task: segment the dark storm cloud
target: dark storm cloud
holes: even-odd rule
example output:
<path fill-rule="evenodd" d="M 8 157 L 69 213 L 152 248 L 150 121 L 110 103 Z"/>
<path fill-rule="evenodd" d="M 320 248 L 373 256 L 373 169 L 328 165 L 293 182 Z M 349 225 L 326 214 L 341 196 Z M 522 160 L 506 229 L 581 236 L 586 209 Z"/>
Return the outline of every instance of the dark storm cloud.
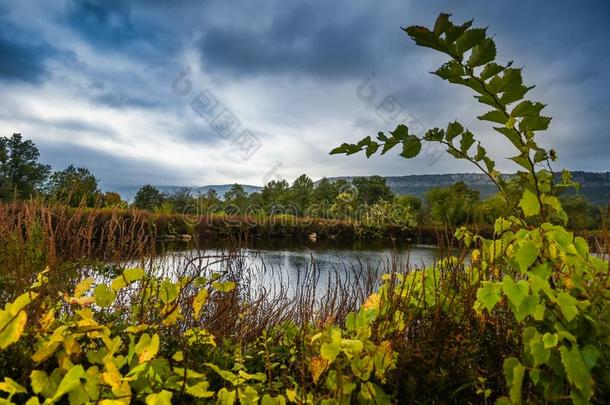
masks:
<path fill-rule="evenodd" d="M 59 56 L 58 50 L 46 42 L 27 37 L 16 24 L 6 20 L 5 18 L 0 18 L 0 79 L 7 80 L 16 80 L 33 83 L 39 83 L 49 76 L 49 72 L 45 64 L 50 58 Z M 1 6 L 0 13 L 3 13 Z"/>
<path fill-rule="evenodd" d="M 98 45 L 115 46 L 134 40 L 140 36 L 130 20 L 130 9 L 127 1 L 117 0 L 71 0 L 67 2 L 66 11 L 66 17 L 69 25 L 90 41 Z"/>
<path fill-rule="evenodd" d="M 377 11 L 375 6 L 363 7 L 349 7 L 351 3 L 343 2 L 334 3 L 324 2 L 276 3 L 269 25 L 263 24 L 254 17 L 249 24 L 230 24 L 217 26 L 211 21 L 212 26 L 204 31 L 199 46 L 202 61 L 205 67 L 216 72 L 229 72 L 237 75 L 252 76 L 263 74 L 271 74 L 310 75 L 322 80 L 331 79 L 343 79 L 366 74 L 379 65 L 382 52 L 390 57 L 395 50 L 395 41 L 385 42 L 384 35 L 387 31 L 379 30 L 378 22 L 370 19 Z M 400 35 L 399 26 L 393 28 L 395 34 Z"/>

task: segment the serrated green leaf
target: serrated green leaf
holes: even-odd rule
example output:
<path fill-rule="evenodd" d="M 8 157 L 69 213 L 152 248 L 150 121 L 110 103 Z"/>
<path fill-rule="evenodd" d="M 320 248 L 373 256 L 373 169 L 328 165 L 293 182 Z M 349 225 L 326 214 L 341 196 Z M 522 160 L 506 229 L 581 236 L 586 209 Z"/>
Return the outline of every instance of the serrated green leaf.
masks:
<path fill-rule="evenodd" d="M 520 121 L 519 128 L 521 132 L 530 131 L 537 131 L 544 130 L 548 129 L 551 119 L 550 117 L 538 116 L 534 116 L 530 117 L 525 117 Z"/>
<path fill-rule="evenodd" d="M 474 29 L 469 29 L 459 36 L 455 42 L 455 47 L 458 53 L 462 55 L 466 52 L 474 47 L 485 39 L 486 29 L 482 28 L 472 28 Z"/>
<path fill-rule="evenodd" d="M 412 158 L 418 155 L 422 147 L 421 142 L 417 136 L 412 135 L 402 142 L 403 146 L 400 156 L 407 159 Z"/>
<path fill-rule="evenodd" d="M 464 128 L 463 127 L 459 122 L 455 121 L 448 125 L 445 137 L 446 141 L 450 142 L 456 137 L 464 132 Z"/>
<path fill-rule="evenodd" d="M 496 46 L 494 41 L 490 38 L 486 38 L 475 47 L 474 47 L 467 63 L 472 68 L 483 65 L 493 61 L 496 57 Z"/>
<path fill-rule="evenodd" d="M 589 399 L 592 395 L 594 382 L 592 377 L 584 362 L 577 345 L 573 345 L 570 350 L 565 346 L 560 347 L 561 361 L 565 369 L 568 380 L 573 386 L 577 387 L 586 399 Z"/>
<path fill-rule="evenodd" d="M 445 131 L 442 129 L 437 128 L 433 128 L 433 129 L 427 131 L 424 137 L 425 140 L 430 141 L 442 141 L 445 135 Z"/>
<path fill-rule="evenodd" d="M 460 151 L 466 154 L 470 148 L 474 143 L 474 138 L 473 134 L 469 131 L 465 131 L 461 137 L 460 142 Z"/>
<path fill-rule="evenodd" d="M 521 117 L 538 116 L 540 112 L 545 106 L 544 104 L 538 102 L 534 103 L 528 100 L 525 100 L 517 105 L 512 111 L 510 115 L 514 117 Z"/>
<path fill-rule="evenodd" d="M 484 120 L 493 122 L 498 123 L 504 125 L 507 123 L 508 119 L 505 114 L 501 111 L 497 110 L 492 110 L 478 117 L 476 117 L 480 120 Z"/>
<path fill-rule="evenodd" d="M 487 63 L 481 72 L 480 77 L 484 82 L 501 72 L 506 68 L 496 63 Z"/>

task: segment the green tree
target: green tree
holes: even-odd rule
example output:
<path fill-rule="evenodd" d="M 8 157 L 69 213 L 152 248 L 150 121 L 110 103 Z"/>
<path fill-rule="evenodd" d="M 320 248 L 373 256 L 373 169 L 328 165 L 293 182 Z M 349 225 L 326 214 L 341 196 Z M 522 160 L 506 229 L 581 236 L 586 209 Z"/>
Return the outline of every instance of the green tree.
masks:
<path fill-rule="evenodd" d="M 371 176 L 367 177 L 357 177 L 353 179 L 352 183 L 356 189 L 358 201 L 362 204 L 371 205 L 383 200 L 384 201 L 391 201 L 393 197 L 393 193 L 386 183 L 386 179 L 380 176 Z"/>
<path fill-rule="evenodd" d="M 273 180 L 266 184 L 261 191 L 261 197 L 264 205 L 264 209 L 269 213 L 278 213 L 287 211 L 292 212 L 288 206 L 290 202 L 289 199 L 289 190 L 290 186 L 286 180 Z"/>
<path fill-rule="evenodd" d="M 48 177 L 51 169 L 49 165 L 45 165 L 38 162 L 39 152 L 35 144 L 30 140 L 23 140 L 22 135 L 15 133 L 10 138 L 6 137 L 0 138 L 0 199 L 7 199 L 14 198 L 23 199 L 28 198 L 41 188 Z"/>
<path fill-rule="evenodd" d="M 573 195 L 562 198 L 562 205 L 569 218 L 568 223 L 568 228 L 575 230 L 600 229 L 603 215 L 602 210 L 598 207 L 591 204 L 586 198 L 581 195 Z"/>
<path fill-rule="evenodd" d="M 236 214 L 238 213 L 243 214 L 247 208 L 248 202 L 248 195 L 243 186 L 239 184 L 235 183 L 231 187 L 224 195 L 225 209 L 228 213 Z"/>
<path fill-rule="evenodd" d="M 85 206 L 92 207 L 102 202 L 102 194 L 99 188 L 97 179 L 87 168 L 70 165 L 64 170 L 55 172 L 51 175 L 47 189 L 47 193 L 51 200 L 59 203 L 74 207 L 79 206 Z"/>
<path fill-rule="evenodd" d="M 311 178 L 304 174 L 301 174 L 293 183 L 290 189 L 290 200 L 295 206 L 299 215 L 303 215 L 309 206 L 311 205 L 314 188 L 314 183 Z"/>
<path fill-rule="evenodd" d="M 453 226 L 461 225 L 469 223 L 474 219 L 475 208 L 479 200 L 479 192 L 468 188 L 466 184 L 462 182 L 458 182 L 451 186 L 443 188 L 436 188 L 432 189 L 426 193 L 426 199 L 430 209 L 430 216 L 433 222 L 440 223 L 444 225 Z"/>
<path fill-rule="evenodd" d="M 120 194 L 116 192 L 109 191 L 104 193 L 103 198 L 104 205 L 108 207 L 122 207 L 120 208 L 126 207 L 126 202 L 121 198 Z"/>
<path fill-rule="evenodd" d="M 195 199 L 191 194 L 191 189 L 183 187 L 179 189 L 164 197 L 166 199 L 163 201 L 169 203 L 174 213 L 185 214 L 192 214 L 196 209 L 196 203 Z"/>
<path fill-rule="evenodd" d="M 166 196 L 155 187 L 151 185 L 143 185 L 138 191 L 135 196 L 134 201 L 134 205 L 136 208 L 154 211 L 156 208 L 160 207 L 165 200 Z"/>

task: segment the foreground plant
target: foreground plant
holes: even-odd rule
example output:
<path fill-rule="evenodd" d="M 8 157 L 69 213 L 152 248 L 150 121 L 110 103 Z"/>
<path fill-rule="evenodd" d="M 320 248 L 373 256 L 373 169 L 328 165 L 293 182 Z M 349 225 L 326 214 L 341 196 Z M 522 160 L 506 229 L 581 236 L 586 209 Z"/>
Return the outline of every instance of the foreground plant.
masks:
<path fill-rule="evenodd" d="M 350 155 L 362 151 L 369 157 L 378 152 L 384 154 L 396 146 L 400 146 L 402 158 L 413 158 L 420 153 L 423 141 L 441 144 L 455 158 L 469 161 L 485 173 L 497 187 L 512 211 L 511 217 L 496 219 L 494 238 L 486 239 L 461 228 L 455 235 L 469 247 L 473 247 L 471 271 L 477 272 L 480 282 L 474 309 L 483 315 L 493 316 L 497 308 L 508 308 L 521 330 L 522 351 L 519 357 L 506 358 L 503 365 L 509 396 L 498 399 L 500 403 L 519 403 L 524 400 L 561 401 L 569 399 L 574 403 L 583 404 L 595 399 L 601 399 L 610 392 L 610 316 L 609 263 L 591 254 L 585 240 L 565 230 L 568 219 L 557 197 L 563 189 L 575 186 L 568 172 L 564 171 L 561 182 L 557 183 L 550 163 L 556 160 L 556 151 L 543 149 L 537 142 L 537 133 L 548 128 L 551 118 L 540 114 L 546 105 L 523 98 L 534 87 L 523 84 L 522 69 L 513 67 L 512 61 L 504 65 L 496 62 L 496 45 L 484 28 L 472 28 L 472 20 L 458 26 L 452 23 L 448 14 L 440 14 L 432 28 L 413 26 L 404 30 L 420 46 L 429 47 L 449 56 L 450 60 L 434 72 L 439 78 L 473 89 L 477 101 L 492 108 L 478 119 L 495 123 L 494 127 L 514 148 L 516 154 L 509 158 L 520 167 L 519 178 L 524 191 L 518 203 L 512 200 L 505 191 L 506 183 L 480 140 L 459 122 L 452 122 L 445 128 L 432 128 L 422 137 L 411 134 L 404 124 L 388 134 L 380 132 L 375 140 L 368 136 L 355 144 L 345 143 L 330 153 Z"/>
<path fill-rule="evenodd" d="M 0 391 L 8 394 L 0 403 L 49 404 L 68 400 L 70 404 L 96 403 L 107 404 L 128 404 L 138 400 L 151 404 L 169 404 L 173 402 L 216 401 L 223 404 L 250 404 L 317 403 L 323 400 L 345 403 L 357 397 L 366 402 L 374 398 L 389 404 L 389 397 L 376 382 L 384 382 L 386 372 L 393 367 L 395 355 L 388 340 L 377 344 L 371 339 L 372 327 L 379 313 L 378 306 L 365 306 L 357 313 L 350 314 L 353 320 L 346 329 L 330 325 L 301 332 L 289 322 L 269 331 L 252 345 L 232 345 L 230 341 L 217 342 L 215 337 L 204 328 L 207 309 L 235 293 L 236 284 L 214 272 L 209 279 L 199 275 L 176 280 L 147 276 L 143 269 L 133 268 L 106 282 L 96 282 L 92 277 L 80 281 L 72 294 L 64 293 L 58 301 L 55 297 L 41 297 L 48 271 L 41 274 L 30 289 L 0 311 L 0 348 L 4 350 L 24 339 L 33 342 L 34 351 L 31 356 L 34 366 L 26 383 L 7 377 L 0 384 Z M 44 310 L 43 316 L 27 323 L 28 305 Z M 302 369 L 289 367 L 294 362 L 306 366 Z M 279 334 L 279 343 L 268 336 Z M 252 362 L 253 352 L 260 356 Z M 298 375 L 303 369 L 308 375 Z"/>

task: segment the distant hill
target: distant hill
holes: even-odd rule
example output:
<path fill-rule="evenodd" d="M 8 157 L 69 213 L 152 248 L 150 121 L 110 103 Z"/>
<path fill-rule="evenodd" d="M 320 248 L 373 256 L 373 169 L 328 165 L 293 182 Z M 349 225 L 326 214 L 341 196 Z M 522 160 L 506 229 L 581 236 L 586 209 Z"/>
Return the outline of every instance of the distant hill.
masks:
<path fill-rule="evenodd" d="M 424 198 L 426 192 L 435 187 L 445 187 L 461 181 L 480 192 L 482 198 L 488 197 L 497 191 L 494 185 L 484 174 L 476 173 L 458 173 L 454 174 L 386 176 L 387 183 L 395 194 L 406 194 Z M 610 193 L 610 172 L 601 173 L 577 171 L 572 173 L 574 180 L 581 184 L 579 193 L 587 198 L 596 205 L 607 206 Z M 215 189 L 221 199 L 233 184 L 222 184 L 220 185 L 209 185 L 198 187 L 164 186 L 156 186 L 160 191 L 170 194 L 183 188 L 190 188 L 192 195 L 204 194 L 210 189 Z M 108 185 L 101 188 L 105 191 L 114 191 L 119 193 L 124 200 L 132 201 L 140 186 Z M 262 187 L 251 185 L 243 185 L 246 192 L 251 193 L 260 191 Z M 329 177 L 330 180 L 346 179 L 350 181 L 353 177 L 348 176 L 344 177 Z"/>
<path fill-rule="evenodd" d="M 426 192 L 430 189 L 436 187 L 445 187 L 460 181 L 464 182 L 470 187 L 479 191 L 482 199 L 497 192 L 496 188 L 486 175 L 479 173 L 457 173 L 455 174 L 417 175 L 395 176 L 387 176 L 385 180 L 394 193 L 403 195 L 406 194 L 424 198 Z M 591 172 L 576 171 L 571 173 L 574 180 L 580 184 L 579 194 L 583 195 L 593 203 L 597 205 L 607 206 L 610 193 L 610 172 L 601 173 Z M 354 177 L 332 177 L 331 180 L 343 179 L 350 180 Z M 571 190 L 570 194 L 575 194 Z"/>

